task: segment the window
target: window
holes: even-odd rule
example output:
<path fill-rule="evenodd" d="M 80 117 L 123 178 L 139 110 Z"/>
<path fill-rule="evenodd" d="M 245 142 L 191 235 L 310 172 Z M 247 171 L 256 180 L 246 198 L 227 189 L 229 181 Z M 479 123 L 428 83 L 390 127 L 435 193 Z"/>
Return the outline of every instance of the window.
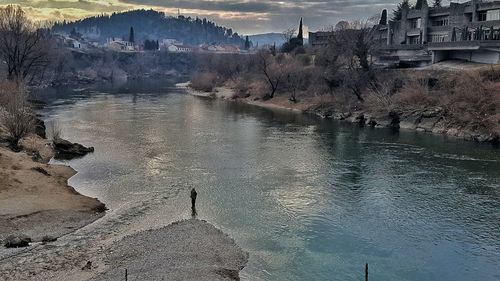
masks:
<path fill-rule="evenodd" d="M 463 15 L 465 16 L 465 19 L 467 22 L 472 22 L 472 13 L 467 13 Z"/>
<path fill-rule="evenodd" d="M 429 42 L 445 42 L 446 35 L 442 34 L 432 34 L 430 39 L 432 40 Z"/>
<path fill-rule="evenodd" d="M 500 20 L 500 9 L 495 9 L 497 10 L 490 10 L 486 12 L 486 19 L 487 21 Z"/>
<path fill-rule="evenodd" d="M 413 29 L 422 27 L 421 26 L 421 18 L 417 18 L 419 19 L 414 19 L 410 20 L 410 27 Z"/>
<path fill-rule="evenodd" d="M 409 44 L 420 44 L 420 37 L 418 36 L 410 36 L 409 39 Z"/>
<path fill-rule="evenodd" d="M 437 17 L 432 19 L 432 26 L 448 26 L 449 22 L 449 18 L 447 17 Z"/>
<path fill-rule="evenodd" d="M 482 12 L 478 12 L 478 21 L 486 21 L 487 19 L 487 12 L 485 11 L 480 11 Z"/>

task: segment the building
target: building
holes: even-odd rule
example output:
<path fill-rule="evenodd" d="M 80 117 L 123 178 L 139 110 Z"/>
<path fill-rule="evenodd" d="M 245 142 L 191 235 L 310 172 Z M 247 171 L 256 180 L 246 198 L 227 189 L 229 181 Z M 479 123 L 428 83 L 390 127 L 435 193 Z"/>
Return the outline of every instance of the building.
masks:
<path fill-rule="evenodd" d="M 172 44 L 167 47 L 168 52 L 179 53 L 187 53 L 194 52 L 194 49 L 190 47 L 182 45 L 176 44 Z"/>
<path fill-rule="evenodd" d="M 314 48 L 326 47 L 333 39 L 334 37 L 334 32 L 330 31 L 320 31 L 318 32 L 309 32 L 309 45 Z"/>
<path fill-rule="evenodd" d="M 136 49 L 136 47 L 133 42 L 125 41 L 119 38 L 115 38 L 113 37 L 107 39 L 107 43 L 104 46 L 112 50 L 117 51 L 128 52 L 137 50 Z"/>
<path fill-rule="evenodd" d="M 394 21 L 389 21 L 387 25 L 378 25 L 374 27 L 373 37 L 381 42 L 380 49 L 383 53 L 380 57 L 381 61 L 388 60 L 396 60 L 401 64 L 419 64 L 436 63 L 440 61 L 451 59 L 457 59 L 475 62 L 495 64 L 500 63 L 500 1 L 473 0 L 462 3 L 452 3 L 446 7 L 429 7 L 427 1 L 423 0 L 420 8 L 403 8 L 401 12 L 401 19 Z"/>
<path fill-rule="evenodd" d="M 445 7 L 429 7 L 427 1 L 423 0 L 421 7 L 417 8 L 404 7 L 401 11 L 400 19 L 386 22 L 375 25 L 371 31 L 371 36 L 377 49 L 377 61 L 382 64 L 395 64 L 401 66 L 418 66 L 453 59 L 492 64 L 500 64 L 500 0 L 473 0 L 462 3 L 452 3 Z M 309 42 L 312 47 L 323 47 L 329 44 L 335 36 L 335 31 L 329 32 L 309 32 Z"/>

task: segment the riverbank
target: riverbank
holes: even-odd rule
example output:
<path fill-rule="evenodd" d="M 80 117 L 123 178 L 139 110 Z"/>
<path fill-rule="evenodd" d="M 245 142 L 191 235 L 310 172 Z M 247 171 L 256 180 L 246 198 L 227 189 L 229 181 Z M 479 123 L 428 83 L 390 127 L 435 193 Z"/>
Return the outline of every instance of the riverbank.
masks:
<path fill-rule="evenodd" d="M 124 238 L 113 245 L 110 255 L 106 257 L 107 268 L 102 274 L 90 280 L 121 280 L 125 275 L 126 268 L 130 280 L 138 280 L 139 278 L 147 280 L 240 280 L 239 273 L 244 267 L 248 260 L 248 254 L 237 245 L 234 240 L 212 225 L 205 221 L 196 219 L 190 219 L 173 223 L 160 229 L 149 230 Z"/>
<path fill-rule="evenodd" d="M 45 240 L 51 240 L 72 232 L 96 220 L 104 215 L 105 205 L 96 199 L 79 194 L 67 182 L 69 178 L 77 173 L 69 166 L 52 165 L 34 162 L 31 157 L 21 152 L 16 153 L 4 148 L 0 148 L 0 241 L 4 241 L 9 235 L 20 236 L 27 236 L 34 242 Z"/>
<path fill-rule="evenodd" d="M 376 111 L 372 112 L 368 110 L 339 110 L 335 100 L 330 96 L 303 97 L 295 102 L 291 101 L 285 96 L 278 96 L 264 101 L 260 96 L 251 94 L 242 97 L 233 89 L 227 86 L 215 87 L 213 91 L 209 93 L 198 91 L 190 87 L 188 83 L 181 83 L 176 86 L 187 90 L 188 94 L 201 97 L 234 101 L 265 108 L 286 110 L 290 110 L 295 112 L 313 114 L 323 118 L 349 122 L 361 126 L 377 128 L 391 128 L 407 130 L 412 130 L 437 134 L 450 136 L 470 141 L 496 143 L 500 142 L 500 135 L 496 132 L 485 132 L 475 131 L 467 128 L 454 126 L 455 122 L 449 119 L 442 107 L 430 107 L 403 113 L 399 113 L 393 112 L 389 114 L 381 113 Z"/>

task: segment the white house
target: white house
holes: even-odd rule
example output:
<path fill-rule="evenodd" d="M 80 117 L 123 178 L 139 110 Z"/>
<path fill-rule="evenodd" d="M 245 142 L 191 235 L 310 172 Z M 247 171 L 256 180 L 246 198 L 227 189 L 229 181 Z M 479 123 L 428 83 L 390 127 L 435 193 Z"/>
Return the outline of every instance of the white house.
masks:
<path fill-rule="evenodd" d="M 169 52 L 180 53 L 184 53 L 193 52 L 194 50 L 193 48 L 182 45 L 174 44 L 170 45 L 169 45 L 167 49 Z"/>

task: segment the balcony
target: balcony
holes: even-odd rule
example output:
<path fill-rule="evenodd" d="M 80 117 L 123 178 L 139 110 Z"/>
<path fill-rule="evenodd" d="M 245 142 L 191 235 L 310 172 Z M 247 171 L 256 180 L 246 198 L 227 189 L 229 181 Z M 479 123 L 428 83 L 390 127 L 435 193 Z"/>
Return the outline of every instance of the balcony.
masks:
<path fill-rule="evenodd" d="M 444 42 L 436 42 L 428 43 L 427 49 L 432 51 L 437 50 L 467 50 L 490 49 L 496 49 L 500 50 L 500 40 L 473 40 L 471 41 L 466 41 Z"/>

